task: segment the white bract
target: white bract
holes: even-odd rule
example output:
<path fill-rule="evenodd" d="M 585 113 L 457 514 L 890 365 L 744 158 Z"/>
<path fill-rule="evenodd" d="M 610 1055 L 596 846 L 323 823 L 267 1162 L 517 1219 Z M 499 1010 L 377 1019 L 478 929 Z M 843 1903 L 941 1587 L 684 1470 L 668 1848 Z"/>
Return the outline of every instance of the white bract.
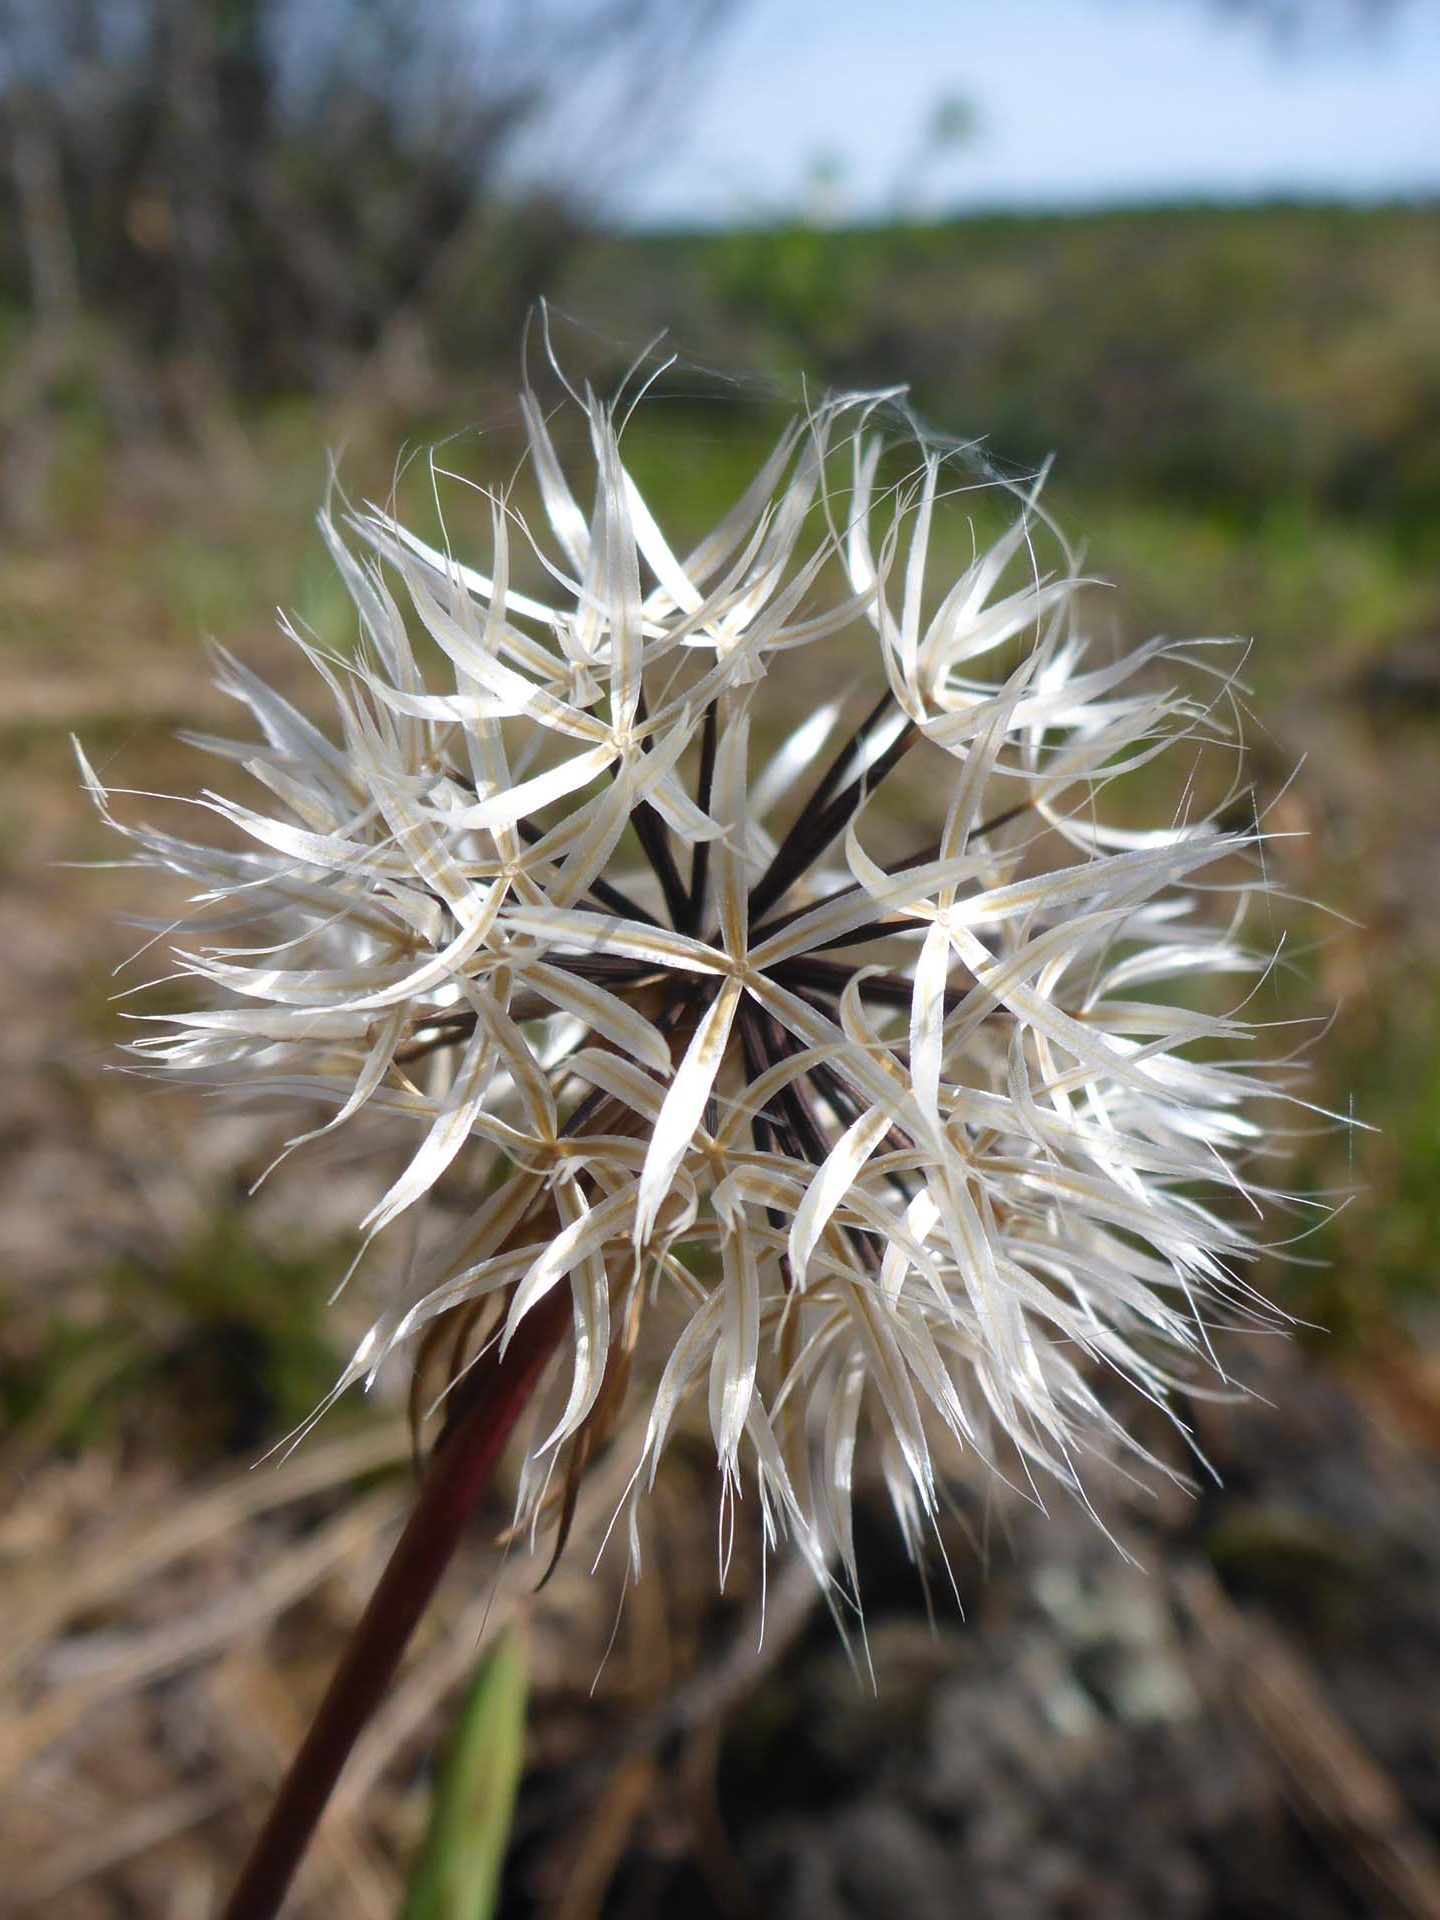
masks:
<path fill-rule="evenodd" d="M 972 538 L 976 467 L 919 434 L 889 395 L 836 396 L 788 426 L 740 499 L 698 546 L 673 545 L 625 467 L 621 411 L 588 395 L 565 403 L 587 430 L 583 483 L 527 391 L 525 485 L 465 498 L 481 549 L 471 565 L 372 508 L 320 526 L 358 612 L 359 644 L 340 653 L 293 633 L 334 702 L 326 731 L 228 657 L 219 683 L 253 712 L 258 743 L 203 742 L 260 783 L 258 807 L 207 793 L 199 804 L 228 824 L 225 847 L 126 825 L 141 858 L 196 883 L 178 962 L 204 993 L 136 1049 L 169 1074 L 318 1111 L 306 1141 L 378 1120 L 408 1145 L 362 1226 L 370 1238 L 430 1201 L 425 1231 L 408 1235 L 395 1305 L 363 1342 L 341 1384 L 370 1377 L 399 1344 L 448 1328 L 461 1358 L 484 1336 L 504 1340 L 553 1288 L 573 1300 L 573 1336 L 557 1350 L 521 1478 L 527 1517 L 596 1449 L 651 1363 L 651 1409 L 634 1491 L 647 1485 L 685 1402 L 707 1405 L 728 1517 L 751 1487 L 766 1539 L 791 1531 L 816 1562 L 855 1570 L 849 1503 L 857 1447 L 873 1443 L 911 1549 L 938 1508 L 937 1443 L 1023 1481 L 1053 1475 L 1077 1489 L 1086 1454 L 1131 1450 L 1106 1375 L 1162 1406 L 1210 1352 L 1207 1323 L 1257 1309 L 1243 1280 L 1259 1133 L 1243 1109 L 1268 1083 L 1242 1054 L 1240 1014 L 1202 1013 L 1208 980 L 1257 968 L 1236 932 L 1254 838 L 1188 818 L 1143 832 L 1106 823 L 1109 784 L 1181 738 L 1224 733 L 1213 700 L 1165 690 L 1159 642 L 1118 660 L 1088 650 L 1076 626 L 1074 573 L 1030 498 L 988 482 L 981 506 L 1009 500 L 1009 528 L 987 546 Z M 1051 578 L 1033 560 L 1037 535 L 1061 552 Z M 540 534 L 515 500 L 538 502 Z"/>

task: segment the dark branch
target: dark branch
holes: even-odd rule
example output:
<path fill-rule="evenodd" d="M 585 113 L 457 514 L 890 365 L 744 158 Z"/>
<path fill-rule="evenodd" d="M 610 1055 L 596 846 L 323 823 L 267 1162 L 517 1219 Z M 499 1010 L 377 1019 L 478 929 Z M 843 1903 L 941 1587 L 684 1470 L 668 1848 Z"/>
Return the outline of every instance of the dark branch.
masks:
<path fill-rule="evenodd" d="M 856 884 L 826 896 L 823 901 L 800 906 L 753 928 L 751 936 L 752 945 L 758 945 L 814 909 L 816 905 L 829 905 L 844 899 L 863 895 L 866 889 Z M 970 831 L 969 840 L 978 839 L 1002 828 L 1031 809 L 1035 802 L 1028 798 L 992 816 Z M 903 862 L 885 870 L 888 878 L 903 878 L 906 872 L 938 860 L 942 855 L 944 843 L 937 841 L 907 857 Z M 877 921 L 866 924 L 865 928 L 825 942 L 823 946 L 855 944 L 861 940 L 880 937 L 880 933 L 894 931 L 894 926 Z"/>
<path fill-rule="evenodd" d="M 675 860 L 665 822 L 650 803 L 641 801 L 632 809 L 630 820 L 644 854 L 661 888 L 673 928 L 684 931 L 689 911 L 690 896 Z M 642 724 L 649 718 L 642 689 L 636 714 Z"/>
<path fill-rule="evenodd" d="M 688 907 L 683 930 L 697 936 L 703 920 L 708 874 L 710 842 L 702 840 L 696 844 L 693 855 Z M 702 811 L 709 812 L 717 745 L 717 704 L 713 700 L 706 709 L 701 740 L 701 756 L 697 784 L 697 803 Z"/>
<path fill-rule="evenodd" d="M 866 798 L 886 779 L 920 737 L 919 728 L 907 720 L 890 746 L 828 802 L 817 808 L 812 800 L 780 846 L 767 869 L 751 892 L 750 905 L 752 920 L 760 920 L 809 866 L 813 865 L 845 827 Z"/>
<path fill-rule="evenodd" d="M 656 917 L 627 895 L 599 876 L 592 880 L 584 897 L 616 914 L 652 925 L 660 925 Z M 536 845 L 543 836 L 543 832 L 525 820 L 517 822 L 518 830 L 529 845 Z M 563 860 L 557 864 L 563 866 Z"/>
<path fill-rule="evenodd" d="M 818 1062 L 807 1071 L 822 1094 L 841 1115 L 847 1125 L 858 1119 L 865 1110 L 865 1102 L 843 1080 L 828 1062 Z M 898 1127 L 891 1125 L 879 1144 L 890 1152 L 913 1151 L 914 1141 Z M 885 1177 L 907 1203 L 914 1196 L 911 1186 L 900 1172 L 891 1169 Z"/>
<path fill-rule="evenodd" d="M 802 986 L 829 997 L 839 997 L 855 978 L 859 969 L 806 956 L 780 964 L 771 971 L 778 984 Z M 871 974 L 857 982 L 859 992 L 886 1005 L 909 1010 L 913 1000 L 913 983 L 900 974 Z M 947 1013 L 960 1003 L 963 996 L 952 990 L 945 993 Z"/>
<path fill-rule="evenodd" d="M 858 752 L 862 751 L 870 735 L 894 702 L 889 690 L 883 693 L 864 717 L 832 761 L 806 804 L 806 812 L 811 813 L 824 806 L 836 789 L 844 773 Z"/>

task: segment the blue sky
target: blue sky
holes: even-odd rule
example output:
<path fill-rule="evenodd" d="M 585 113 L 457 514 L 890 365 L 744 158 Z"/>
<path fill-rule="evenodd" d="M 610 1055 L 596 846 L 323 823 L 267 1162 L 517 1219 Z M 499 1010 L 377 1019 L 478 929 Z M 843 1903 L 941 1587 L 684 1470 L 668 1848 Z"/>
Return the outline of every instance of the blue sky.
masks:
<path fill-rule="evenodd" d="M 917 212 L 979 206 L 1055 207 L 1193 196 L 1229 198 L 1282 194 L 1364 199 L 1440 192 L 1440 3 L 1404 0 L 1388 23 L 1368 34 L 1333 22 L 1289 47 L 1261 24 L 1200 0 L 751 0 L 687 77 L 662 139 L 618 191 L 619 210 L 638 223 L 714 223 L 806 206 L 819 216 L 840 219 L 883 215 L 902 200 Z M 980 120 L 974 140 L 918 170 L 914 161 L 938 102 L 949 94 L 972 101 Z"/>

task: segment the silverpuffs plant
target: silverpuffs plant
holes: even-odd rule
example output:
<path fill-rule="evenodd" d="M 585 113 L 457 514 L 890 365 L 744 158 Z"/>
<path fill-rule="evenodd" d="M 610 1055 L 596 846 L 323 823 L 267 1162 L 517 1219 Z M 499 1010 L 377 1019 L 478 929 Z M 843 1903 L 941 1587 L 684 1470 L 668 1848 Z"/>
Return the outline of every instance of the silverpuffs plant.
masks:
<path fill-rule="evenodd" d="M 1154 826 L 1117 823 L 1110 787 L 1181 741 L 1235 746 L 1229 656 L 1159 640 L 1122 657 L 1085 641 L 1072 562 L 1037 500 L 918 428 L 898 393 L 837 393 L 795 417 L 721 520 L 694 546 L 676 544 L 626 468 L 626 424 L 645 393 L 604 400 L 563 384 L 553 407 L 524 390 L 525 473 L 464 499 L 435 545 L 377 508 L 322 512 L 319 526 L 357 612 L 358 640 L 341 652 L 290 629 L 334 709 L 322 726 L 225 655 L 219 684 L 251 712 L 253 737 L 200 743 L 250 776 L 258 803 L 206 793 L 194 804 L 225 828 L 208 840 L 123 823 L 138 859 L 191 882 L 194 908 L 174 937 L 196 1009 L 162 1018 L 135 1051 L 164 1074 L 307 1114 L 297 1145 L 386 1128 L 400 1149 L 395 1176 L 361 1224 L 366 1243 L 395 1244 L 393 1298 L 343 1372 L 337 1394 L 409 1348 L 420 1398 L 447 1416 L 412 1517 L 229 1912 L 272 1913 L 347 1751 L 527 1408 L 517 1520 L 531 1532 L 570 1513 L 577 1479 L 640 1395 L 649 1413 L 625 1506 L 630 1522 L 681 1419 L 709 1421 L 722 1565 L 742 1517 L 769 1549 L 788 1538 L 832 1591 L 855 1594 L 851 1483 L 860 1450 L 877 1464 L 910 1552 L 923 1553 L 946 1462 L 969 1459 L 1023 1487 L 1058 1482 L 1084 1499 L 1088 1462 L 1150 1458 L 1114 1410 L 1139 1396 L 1162 1408 L 1211 1358 L 1209 1323 L 1264 1312 L 1241 1272 L 1257 1250 L 1259 1097 L 1273 1091 L 1242 1014 L 1265 961 L 1238 931 L 1246 898 L 1265 885 L 1255 832 L 1223 831 L 1183 780 Z M 454 1168 L 482 1198 L 461 1217 L 436 1194 Z"/>

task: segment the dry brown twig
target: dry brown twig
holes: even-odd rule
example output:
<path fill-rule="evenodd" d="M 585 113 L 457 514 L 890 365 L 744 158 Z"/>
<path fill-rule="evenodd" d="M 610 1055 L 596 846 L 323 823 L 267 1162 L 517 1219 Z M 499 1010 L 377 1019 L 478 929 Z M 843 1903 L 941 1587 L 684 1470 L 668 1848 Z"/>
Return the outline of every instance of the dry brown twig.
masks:
<path fill-rule="evenodd" d="M 1225 1686 L 1256 1727 L 1277 1764 L 1291 1805 L 1364 1899 L 1383 1898 L 1386 1910 L 1411 1920 L 1440 1920 L 1440 1851 L 1418 1823 L 1394 1781 L 1330 1706 L 1318 1681 L 1288 1641 L 1258 1617 L 1239 1610 L 1207 1567 L 1195 1563 L 1174 1574 L 1171 1585 L 1183 1613 L 1216 1661 Z"/>

